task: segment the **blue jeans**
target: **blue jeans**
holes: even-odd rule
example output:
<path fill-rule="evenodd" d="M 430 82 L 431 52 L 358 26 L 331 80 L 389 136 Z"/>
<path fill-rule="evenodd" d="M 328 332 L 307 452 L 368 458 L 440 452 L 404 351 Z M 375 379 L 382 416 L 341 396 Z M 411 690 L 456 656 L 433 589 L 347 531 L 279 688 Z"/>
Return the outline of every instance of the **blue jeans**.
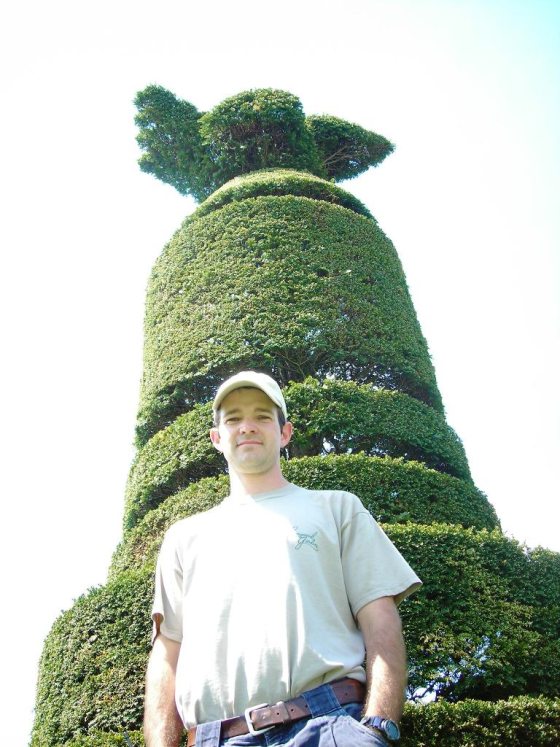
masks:
<path fill-rule="evenodd" d="M 278 726 L 257 735 L 248 734 L 221 740 L 219 736 L 219 722 L 199 725 L 197 729 L 196 747 L 284 747 L 387 747 L 388 743 L 383 738 L 359 723 L 363 706 L 359 703 L 351 703 L 344 706 L 340 705 L 330 685 L 325 684 L 303 694 L 310 709 L 311 716 L 297 721 L 286 726 Z"/>

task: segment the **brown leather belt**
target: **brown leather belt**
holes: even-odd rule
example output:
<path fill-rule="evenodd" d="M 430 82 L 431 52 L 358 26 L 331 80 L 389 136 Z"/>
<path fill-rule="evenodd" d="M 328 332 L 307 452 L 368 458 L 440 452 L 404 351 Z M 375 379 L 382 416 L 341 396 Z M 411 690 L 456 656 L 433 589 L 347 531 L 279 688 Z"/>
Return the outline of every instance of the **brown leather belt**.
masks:
<path fill-rule="evenodd" d="M 286 725 L 304 718 L 308 718 L 311 714 L 304 697 L 299 696 L 291 700 L 282 701 L 274 705 L 265 704 L 249 708 L 245 711 L 245 715 L 227 719 L 221 722 L 221 739 L 228 738 L 245 734 L 258 732 L 279 725 Z M 362 683 L 352 678 L 345 678 L 330 683 L 340 704 L 343 705 L 354 702 L 363 702 L 365 695 L 365 688 Z M 188 736 L 187 747 L 194 747 L 196 739 L 196 726 L 187 731 Z"/>

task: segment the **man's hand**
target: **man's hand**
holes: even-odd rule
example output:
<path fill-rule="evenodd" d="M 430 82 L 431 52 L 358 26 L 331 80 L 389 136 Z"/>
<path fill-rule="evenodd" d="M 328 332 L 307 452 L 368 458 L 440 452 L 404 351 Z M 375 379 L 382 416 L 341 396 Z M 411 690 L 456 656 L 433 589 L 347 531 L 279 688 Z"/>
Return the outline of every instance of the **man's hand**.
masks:
<path fill-rule="evenodd" d="M 393 597 L 382 597 L 367 604 L 357 614 L 358 623 L 365 640 L 368 690 L 363 716 L 380 716 L 398 722 L 401 718 L 404 701 L 404 694 L 408 678 L 406 654 L 402 633 L 401 621 Z"/>
<path fill-rule="evenodd" d="M 144 724 L 144 736 L 146 747 L 179 747 L 183 730 L 183 725 L 175 705 L 175 676 L 180 647 L 180 643 L 174 641 L 159 633 L 154 642 L 148 665 L 146 678 Z"/>

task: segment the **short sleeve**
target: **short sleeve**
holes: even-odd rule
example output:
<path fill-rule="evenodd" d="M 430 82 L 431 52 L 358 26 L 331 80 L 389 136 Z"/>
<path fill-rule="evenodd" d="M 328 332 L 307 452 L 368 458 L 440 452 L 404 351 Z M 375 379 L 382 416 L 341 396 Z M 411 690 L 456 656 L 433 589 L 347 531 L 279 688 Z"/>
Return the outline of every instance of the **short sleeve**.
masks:
<path fill-rule="evenodd" d="M 155 577 L 155 590 L 152 611 L 153 628 L 152 637 L 152 644 L 159 631 L 168 638 L 178 642 L 182 641 L 182 616 L 183 580 L 182 567 L 173 534 L 169 531 L 164 538 L 158 558 Z"/>
<path fill-rule="evenodd" d="M 397 604 L 421 586 L 421 581 L 407 562 L 381 528 L 357 498 L 353 496 L 356 501 L 355 508 L 351 516 L 342 527 L 341 544 L 341 553 L 344 577 L 351 609 L 355 617 L 364 605 L 382 596 L 392 596 Z"/>

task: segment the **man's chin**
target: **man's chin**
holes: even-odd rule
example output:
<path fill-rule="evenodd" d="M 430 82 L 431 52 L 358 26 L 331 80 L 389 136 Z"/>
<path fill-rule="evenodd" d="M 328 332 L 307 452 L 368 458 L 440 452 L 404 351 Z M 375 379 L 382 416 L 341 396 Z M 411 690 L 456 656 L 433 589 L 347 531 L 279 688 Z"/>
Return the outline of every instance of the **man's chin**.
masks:
<path fill-rule="evenodd" d="M 256 460 L 249 458 L 238 460 L 236 467 L 237 471 L 247 474 L 263 474 L 271 470 L 271 466 L 268 462 L 264 462 L 261 460 Z"/>

